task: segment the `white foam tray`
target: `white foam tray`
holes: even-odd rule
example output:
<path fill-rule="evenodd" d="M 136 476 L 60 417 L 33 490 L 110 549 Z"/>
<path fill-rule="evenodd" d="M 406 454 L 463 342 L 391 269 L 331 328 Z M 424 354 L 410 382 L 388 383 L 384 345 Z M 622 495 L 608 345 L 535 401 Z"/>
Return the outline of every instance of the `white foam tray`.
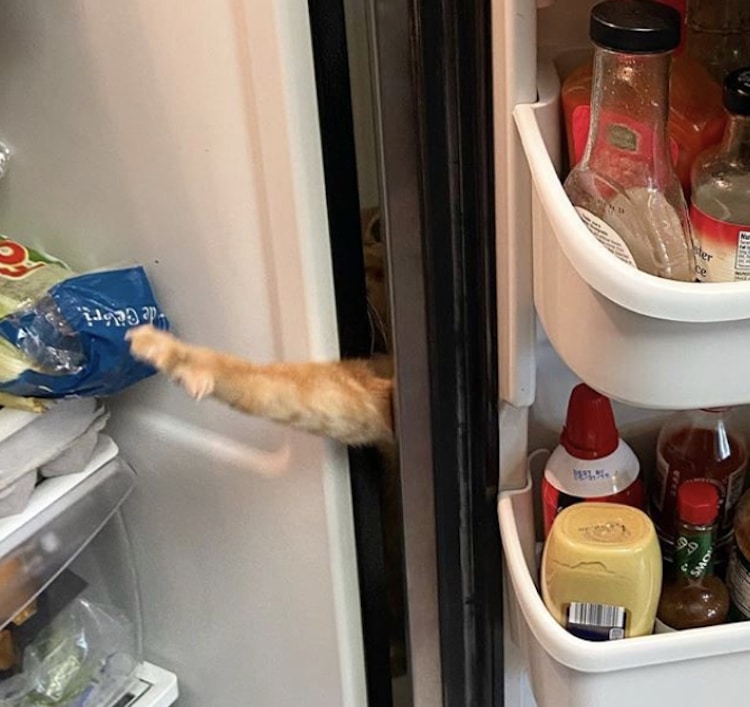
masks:
<path fill-rule="evenodd" d="M 676 282 L 654 277 L 625 265 L 596 242 L 575 212 L 564 191 L 558 174 L 561 143 L 559 81 L 552 61 L 539 60 L 538 102 L 515 106 L 514 117 L 529 167 L 532 183 L 534 304 L 548 337 L 565 363 L 587 384 L 620 401 L 641 407 L 671 409 L 738 404 L 750 401 L 750 376 L 745 375 L 745 360 L 750 347 L 750 282 L 706 284 Z"/>
<path fill-rule="evenodd" d="M 107 707 L 167 707 L 175 703 L 178 697 L 178 687 L 176 675 L 164 669 L 145 661 L 138 667 L 130 688 L 127 695 L 117 700 L 114 704 Z"/>
<path fill-rule="evenodd" d="M 545 607 L 537 588 L 536 542 L 532 488 L 530 482 L 523 490 L 501 492 L 498 505 L 498 515 L 505 562 L 506 597 L 511 636 L 522 654 L 537 707 L 663 707 L 667 705 L 712 705 L 719 695 L 723 704 L 744 705 L 750 691 L 750 622 L 598 643 L 586 641 L 572 636 L 559 625 Z"/>

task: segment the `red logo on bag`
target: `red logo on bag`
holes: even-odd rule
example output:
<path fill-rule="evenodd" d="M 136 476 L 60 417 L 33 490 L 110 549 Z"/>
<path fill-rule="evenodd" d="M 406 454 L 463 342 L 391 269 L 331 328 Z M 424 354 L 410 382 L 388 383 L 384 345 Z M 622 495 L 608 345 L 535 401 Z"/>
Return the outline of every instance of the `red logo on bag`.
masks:
<path fill-rule="evenodd" d="M 33 271 L 45 266 L 44 262 L 33 261 L 29 257 L 29 252 L 27 248 L 20 244 L 7 239 L 0 241 L 0 275 L 10 278 L 17 279 L 21 279 Z"/>

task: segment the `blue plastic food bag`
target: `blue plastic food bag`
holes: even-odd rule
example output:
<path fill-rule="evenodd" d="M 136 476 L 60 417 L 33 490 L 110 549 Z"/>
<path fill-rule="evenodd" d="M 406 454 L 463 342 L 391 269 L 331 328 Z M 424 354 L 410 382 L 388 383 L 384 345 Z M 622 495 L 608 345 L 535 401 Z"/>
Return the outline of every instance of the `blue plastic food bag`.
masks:
<path fill-rule="evenodd" d="M 75 275 L 61 262 L 0 236 L 0 387 L 0 391 L 21 397 L 54 398 L 77 396 L 106 396 L 117 392 L 154 373 L 154 369 L 131 356 L 129 344 L 124 338 L 126 330 L 141 324 L 150 323 L 161 329 L 168 329 L 168 320 L 157 303 L 143 268 L 139 266 Z"/>

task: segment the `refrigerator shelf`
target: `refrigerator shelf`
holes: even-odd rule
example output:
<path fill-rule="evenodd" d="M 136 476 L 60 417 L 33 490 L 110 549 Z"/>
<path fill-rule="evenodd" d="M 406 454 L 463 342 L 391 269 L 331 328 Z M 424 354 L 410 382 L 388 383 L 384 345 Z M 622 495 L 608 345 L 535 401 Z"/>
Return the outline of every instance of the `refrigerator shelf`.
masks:
<path fill-rule="evenodd" d="M 25 510 L 19 514 L 0 519 L 0 628 L 29 602 L 46 588 L 89 542 L 116 511 L 134 487 L 135 473 L 118 455 L 118 448 L 109 437 L 101 434 L 89 465 L 80 472 L 47 479 L 36 487 Z"/>
<path fill-rule="evenodd" d="M 560 182 L 561 142 L 560 82 L 552 60 L 539 60 L 537 103 L 516 105 L 513 114 L 530 171 L 532 204 L 534 304 L 548 337 L 565 363 L 585 382 L 613 398 L 635 406 L 658 409 L 678 409 L 739 404 L 750 402 L 750 378 L 742 375 L 745 352 L 750 348 L 750 282 L 705 284 L 677 282 L 651 276 L 626 265 L 595 242 L 568 199 Z"/>
<path fill-rule="evenodd" d="M 750 674 L 745 668 L 750 657 L 750 623 L 741 623 L 599 643 L 589 642 L 573 636 L 563 629 L 546 609 L 537 587 L 536 534 L 531 480 L 524 489 L 500 493 L 498 515 L 505 560 L 505 576 L 511 639 L 518 646 L 528 671 L 528 678 L 538 707 L 633 707 L 657 707 L 664 704 L 667 694 L 669 704 L 710 704 L 719 693 L 727 704 L 743 704 L 750 689 Z"/>

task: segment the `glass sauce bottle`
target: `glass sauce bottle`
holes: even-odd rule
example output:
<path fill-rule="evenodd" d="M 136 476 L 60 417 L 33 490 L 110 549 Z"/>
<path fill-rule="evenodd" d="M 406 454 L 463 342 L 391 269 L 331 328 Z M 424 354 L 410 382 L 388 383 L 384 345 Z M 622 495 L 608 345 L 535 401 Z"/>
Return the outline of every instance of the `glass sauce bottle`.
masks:
<path fill-rule="evenodd" d="M 731 72 L 726 78 L 724 86 L 724 103 L 729 117 L 722 141 L 699 156 L 693 168 L 693 186 L 690 213 L 696 247 L 697 271 L 698 279 L 705 282 L 750 281 L 750 67 Z"/>
<path fill-rule="evenodd" d="M 721 83 L 716 81 L 709 72 L 689 51 L 683 51 L 678 47 L 673 58 L 669 91 L 668 133 L 670 141 L 670 149 L 675 168 L 686 196 L 690 194 L 692 164 L 700 153 L 721 139 L 726 118 L 722 104 Z M 592 62 L 587 62 L 574 70 L 563 82 L 561 93 L 570 167 L 575 166 L 581 159 L 586 142 L 589 126 L 592 83 Z M 680 11 L 685 17 L 685 2 L 666 2 Z"/>
<path fill-rule="evenodd" d="M 611 252 L 624 262 L 650 274 L 675 280 L 695 281 L 695 264 L 686 203 L 668 148 L 666 128 L 670 61 L 670 52 L 678 45 L 680 36 L 680 16 L 674 9 L 646 0 L 605 0 L 591 10 L 590 35 L 595 46 L 591 122 L 583 159 L 571 171 L 564 183 L 565 191 L 593 235 Z"/>
<path fill-rule="evenodd" d="M 661 428 L 657 443 L 657 456 L 656 471 L 651 481 L 649 493 L 649 511 L 662 544 L 662 553 L 666 562 L 672 562 L 677 530 L 677 491 L 685 481 L 704 480 L 714 484 L 719 494 L 719 502 L 716 535 L 715 562 L 719 571 L 725 569 L 731 543 L 734 510 L 742 492 L 747 466 L 747 450 L 745 440 L 730 408 L 718 408 L 679 412 L 670 417 Z"/>
<path fill-rule="evenodd" d="M 656 632 L 662 632 L 715 625 L 725 622 L 729 607 L 729 594 L 724 583 L 713 571 L 714 530 L 718 512 L 719 494 L 715 485 L 705 481 L 689 481 L 680 485 L 678 493 L 678 526 L 675 562 L 664 581 L 657 610 Z"/>

